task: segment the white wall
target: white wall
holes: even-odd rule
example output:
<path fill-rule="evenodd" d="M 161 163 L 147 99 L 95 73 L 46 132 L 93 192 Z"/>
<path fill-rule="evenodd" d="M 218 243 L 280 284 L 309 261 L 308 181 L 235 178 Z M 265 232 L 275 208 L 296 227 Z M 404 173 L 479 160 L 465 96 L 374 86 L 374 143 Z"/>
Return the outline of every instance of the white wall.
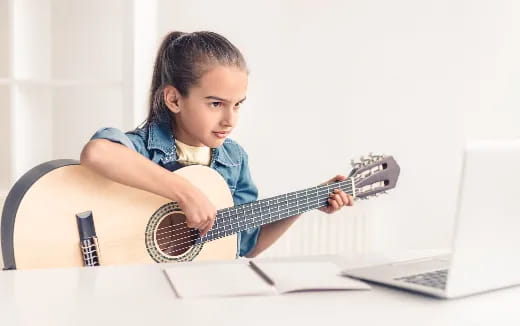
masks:
<path fill-rule="evenodd" d="M 249 151 L 253 176 L 260 189 L 260 196 L 265 197 L 312 186 L 339 173 L 349 173 L 349 160 L 369 152 L 393 154 L 403 169 L 397 188 L 387 196 L 364 202 L 331 216 L 310 212 L 288 232 L 275 248 L 287 247 L 288 242 L 298 243 L 309 253 L 321 234 L 349 229 L 350 238 L 345 240 L 345 247 L 377 250 L 437 248 L 449 245 L 462 148 L 465 138 L 520 137 L 520 103 L 520 2 L 513 0 L 454 0 L 274 1 L 244 1 L 158 0 L 148 7 L 143 0 L 128 2 L 112 1 L 111 12 L 115 12 L 117 24 L 109 36 L 119 32 L 117 26 L 124 25 L 122 38 L 102 49 L 105 38 L 92 38 L 100 54 L 109 51 L 110 61 L 96 56 L 100 68 L 122 54 L 122 64 L 131 69 L 121 71 L 117 66 L 107 67 L 106 74 L 88 75 L 90 60 L 82 61 L 84 70 L 75 70 L 73 61 L 64 61 L 63 70 L 51 70 L 59 78 L 107 80 L 96 93 L 89 91 L 90 87 L 80 88 L 93 95 L 87 101 L 78 90 L 64 93 L 68 88 L 60 88 L 54 93 L 64 95 L 54 102 L 71 111 L 54 111 L 52 124 L 61 133 L 64 126 L 74 127 L 76 137 L 60 141 L 46 134 L 36 148 L 50 146 L 43 140 L 53 138 L 53 157 L 80 150 L 86 137 L 94 132 L 92 126 L 136 124 L 144 119 L 152 63 L 159 40 L 169 31 L 213 30 L 226 36 L 244 52 L 251 71 L 248 98 L 238 127 L 232 135 Z M 52 39 L 54 65 L 68 49 L 55 44 L 57 38 L 66 40 L 68 24 L 84 33 L 81 25 L 70 23 L 62 0 L 53 3 Z M 133 80 L 133 94 L 126 90 L 121 98 L 113 93 L 120 77 Z M 87 106 L 103 112 L 100 100 L 108 96 L 112 114 L 85 114 Z M 9 102 L 6 85 L 0 92 L 0 106 Z M 121 5 L 133 6 L 129 16 Z M 1 111 L 0 118 L 9 119 L 9 112 Z M 128 34 L 128 18 L 133 23 L 132 32 Z M 0 71 L 5 75 L 8 69 L 0 62 Z M 23 91 L 39 93 L 28 85 Z M 0 40 L 6 25 L 0 24 Z M 366 230 L 366 238 L 354 238 Z M 10 150 L 2 144 L 0 154 Z M 24 130 L 18 129 L 10 134 L 19 135 Z M 74 49 L 83 49 L 76 41 Z M 7 55 L 0 50 L 0 59 Z"/>
<path fill-rule="evenodd" d="M 314 185 L 338 173 L 349 173 L 349 159 L 371 151 L 395 155 L 403 171 L 397 187 L 389 196 L 360 204 L 369 224 L 369 249 L 418 248 L 449 247 L 463 142 L 467 138 L 520 137 L 520 103 L 520 61 L 520 4 L 512 0 L 468 1 L 455 0 L 418 1 L 414 0 L 324 1 L 258 1 L 159 1 L 159 33 L 163 35 L 171 30 L 193 31 L 206 29 L 216 31 L 226 36 L 244 52 L 251 71 L 247 104 L 243 108 L 241 121 L 233 136 L 246 147 L 250 155 L 253 174 L 263 197 Z M 360 212 L 345 210 L 337 215 L 348 218 Z M 318 213 L 311 214 L 312 218 L 327 218 Z"/>

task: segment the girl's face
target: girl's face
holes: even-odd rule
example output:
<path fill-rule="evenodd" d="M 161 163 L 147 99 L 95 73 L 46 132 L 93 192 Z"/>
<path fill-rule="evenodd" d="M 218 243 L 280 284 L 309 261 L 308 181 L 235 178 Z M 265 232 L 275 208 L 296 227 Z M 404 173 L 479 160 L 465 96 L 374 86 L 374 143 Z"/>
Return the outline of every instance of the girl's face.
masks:
<path fill-rule="evenodd" d="M 211 148 L 219 147 L 237 124 L 241 104 L 246 98 L 248 79 L 247 73 L 239 68 L 219 65 L 214 67 L 204 74 L 196 86 L 192 87 L 186 97 L 181 96 L 174 87 L 168 87 L 165 91 L 165 98 L 167 105 L 175 114 L 175 120 L 174 129 L 176 138 L 187 145 L 196 146 L 207 146 Z"/>

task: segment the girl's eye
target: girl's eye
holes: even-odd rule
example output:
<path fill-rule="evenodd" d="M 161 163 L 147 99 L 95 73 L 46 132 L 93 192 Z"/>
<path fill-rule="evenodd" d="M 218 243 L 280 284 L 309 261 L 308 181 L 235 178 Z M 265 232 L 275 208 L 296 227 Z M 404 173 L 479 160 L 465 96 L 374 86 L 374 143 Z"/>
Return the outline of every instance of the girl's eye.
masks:
<path fill-rule="evenodd" d="M 222 102 L 211 102 L 210 104 L 213 108 L 217 108 L 221 106 L 222 106 Z"/>
<path fill-rule="evenodd" d="M 235 105 L 235 109 L 239 109 L 242 103 L 238 103 L 236 104 Z"/>

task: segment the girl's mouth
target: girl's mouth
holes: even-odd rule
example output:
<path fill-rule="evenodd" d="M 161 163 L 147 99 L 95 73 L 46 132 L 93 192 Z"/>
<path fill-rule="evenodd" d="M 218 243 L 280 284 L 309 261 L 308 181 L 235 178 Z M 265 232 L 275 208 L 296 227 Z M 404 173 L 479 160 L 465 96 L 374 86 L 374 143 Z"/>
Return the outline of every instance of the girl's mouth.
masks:
<path fill-rule="evenodd" d="M 228 132 L 213 132 L 213 134 L 214 134 L 219 138 L 224 138 L 230 133 Z"/>

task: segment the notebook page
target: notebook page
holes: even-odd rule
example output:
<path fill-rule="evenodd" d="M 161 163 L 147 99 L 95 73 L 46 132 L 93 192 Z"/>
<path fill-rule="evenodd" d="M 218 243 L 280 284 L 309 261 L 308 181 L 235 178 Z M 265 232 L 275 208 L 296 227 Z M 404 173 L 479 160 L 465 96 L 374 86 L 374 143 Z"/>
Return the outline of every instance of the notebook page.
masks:
<path fill-rule="evenodd" d="M 259 262 L 255 261 L 253 262 L 274 284 L 279 293 L 284 293 L 300 291 L 337 290 L 367 290 L 372 288 L 368 284 L 358 280 L 340 275 L 340 268 L 335 264 L 331 262 Z"/>
<path fill-rule="evenodd" d="M 238 296 L 249 295 L 262 295 L 277 294 L 276 289 L 264 281 L 248 264 L 242 263 L 212 262 L 213 263 L 181 263 L 163 269 L 169 279 L 178 297 L 185 298 Z"/>

